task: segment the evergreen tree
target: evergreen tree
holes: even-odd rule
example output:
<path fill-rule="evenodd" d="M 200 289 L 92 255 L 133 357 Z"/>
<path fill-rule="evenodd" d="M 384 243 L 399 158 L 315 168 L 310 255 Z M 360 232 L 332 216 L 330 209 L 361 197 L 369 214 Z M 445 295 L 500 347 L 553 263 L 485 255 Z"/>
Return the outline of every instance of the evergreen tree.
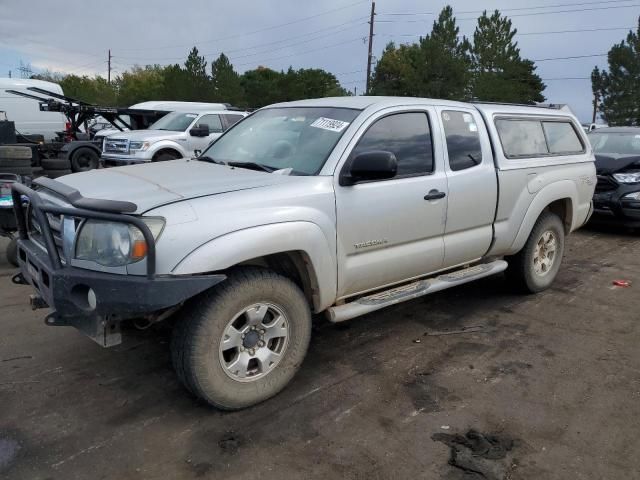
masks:
<path fill-rule="evenodd" d="M 478 20 L 478 24 L 474 32 L 472 53 L 473 69 L 474 78 L 472 84 L 473 97 L 480 100 L 489 101 L 524 103 L 542 102 L 545 98 L 542 94 L 545 87 L 541 79 L 535 72 L 536 68 L 533 62 L 521 58 L 518 46 L 514 40 L 517 30 L 512 27 L 512 23 L 508 18 L 504 17 L 497 10 L 489 17 L 485 11 Z"/>
<path fill-rule="evenodd" d="M 592 87 L 599 95 L 602 100 L 600 108 L 604 118 L 610 125 L 640 125 L 640 17 L 637 32 L 630 31 L 625 40 L 613 46 L 608 53 L 608 72 L 600 72 L 596 67 L 592 74 Z"/>
<path fill-rule="evenodd" d="M 206 101 L 212 99 L 212 94 L 210 80 L 207 74 L 207 63 L 204 56 L 200 56 L 197 48 L 193 47 L 188 56 L 184 64 L 187 82 L 186 89 L 186 96 L 185 100 L 192 101 Z"/>
<path fill-rule="evenodd" d="M 447 6 L 440 13 L 438 19 L 434 21 L 431 33 L 419 41 L 419 53 L 417 71 L 418 88 L 417 92 L 418 96 L 461 100 L 468 97 L 471 65 L 470 53 L 471 45 L 465 37 L 459 40 L 459 30 L 451 7 Z"/>
<path fill-rule="evenodd" d="M 447 6 L 440 13 L 438 19 L 434 21 L 431 33 L 421 38 L 417 44 L 396 46 L 392 42 L 387 45 L 378 63 L 372 81 L 372 94 L 379 95 L 419 96 L 449 99 L 463 99 L 468 97 L 470 76 L 470 44 L 466 38 L 459 39 L 459 34 L 452 8 Z"/>
<path fill-rule="evenodd" d="M 211 75 L 213 98 L 217 101 L 226 103 L 230 103 L 235 106 L 239 106 L 244 104 L 244 92 L 241 84 L 240 77 L 233 67 L 227 56 L 222 53 L 211 65 Z"/>

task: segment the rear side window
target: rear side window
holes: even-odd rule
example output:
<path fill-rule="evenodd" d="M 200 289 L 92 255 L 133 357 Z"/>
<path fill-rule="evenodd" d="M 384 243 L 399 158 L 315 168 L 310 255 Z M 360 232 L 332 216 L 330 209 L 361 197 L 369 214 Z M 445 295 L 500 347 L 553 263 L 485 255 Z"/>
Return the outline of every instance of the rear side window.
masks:
<path fill-rule="evenodd" d="M 543 122 L 543 126 L 547 141 L 548 142 L 549 152 L 553 154 L 563 154 L 578 153 L 582 152 L 584 148 L 574 129 L 570 123 L 566 122 Z"/>
<path fill-rule="evenodd" d="M 570 121 L 547 121 L 523 119 L 497 119 L 496 126 L 506 158 L 526 158 L 531 157 L 575 154 L 584 152 L 584 146 Z"/>
<path fill-rule="evenodd" d="M 502 119 L 495 122 L 505 155 L 510 158 L 515 157 L 528 157 L 548 154 L 548 151 L 541 122 L 533 120 L 510 120 Z"/>
<path fill-rule="evenodd" d="M 225 114 L 224 116 L 227 123 L 227 128 L 229 128 L 236 123 L 244 118 L 242 115 L 232 114 Z"/>
<path fill-rule="evenodd" d="M 361 153 L 369 151 L 388 151 L 394 154 L 398 162 L 397 177 L 431 173 L 434 168 L 431 134 L 429 123 L 426 113 L 409 112 L 390 115 L 382 118 L 374 123 L 363 135 L 352 153 L 352 157 Z"/>
<path fill-rule="evenodd" d="M 446 139 L 450 170 L 455 171 L 467 169 L 480 164 L 482 161 L 482 155 L 481 144 L 477 125 L 471 113 L 458 111 L 442 111 L 442 117 Z"/>

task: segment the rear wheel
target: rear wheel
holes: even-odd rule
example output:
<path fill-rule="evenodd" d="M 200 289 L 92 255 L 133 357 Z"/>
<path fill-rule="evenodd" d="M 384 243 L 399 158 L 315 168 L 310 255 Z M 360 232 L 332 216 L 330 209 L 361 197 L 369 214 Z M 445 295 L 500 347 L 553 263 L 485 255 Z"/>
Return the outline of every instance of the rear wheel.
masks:
<path fill-rule="evenodd" d="M 71 167 L 74 172 L 80 172 L 92 170 L 98 168 L 99 164 L 99 154 L 94 150 L 87 147 L 82 147 L 74 151 L 71 157 Z"/>
<path fill-rule="evenodd" d="M 202 295 L 181 312 L 172 337 L 172 359 L 179 378 L 190 391 L 212 405 L 227 410 L 244 408 L 261 402 L 280 392 L 291 380 L 303 361 L 311 336 L 311 316 L 309 306 L 302 292 L 291 280 L 266 269 L 248 268 L 233 272 L 223 284 Z"/>
<path fill-rule="evenodd" d="M 509 280 L 519 289 L 527 292 L 534 293 L 547 289 L 553 282 L 559 270 L 563 258 L 565 237 L 563 223 L 557 215 L 546 211 L 538 219 L 523 249 L 515 255 L 508 258 L 509 266 L 507 273 Z"/>

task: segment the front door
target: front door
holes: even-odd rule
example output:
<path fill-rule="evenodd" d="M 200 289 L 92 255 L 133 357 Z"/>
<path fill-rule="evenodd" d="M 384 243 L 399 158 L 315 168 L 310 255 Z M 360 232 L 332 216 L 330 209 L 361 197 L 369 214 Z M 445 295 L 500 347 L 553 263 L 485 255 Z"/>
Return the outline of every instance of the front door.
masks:
<path fill-rule="evenodd" d="M 203 151 L 208 147 L 210 143 L 222 134 L 223 129 L 220 117 L 218 114 L 204 114 L 194 122 L 192 126 L 189 129 L 199 126 L 201 127 L 207 125 L 210 132 L 208 136 L 200 137 L 196 137 L 189 134 L 187 130 L 188 145 L 191 155 L 196 150 Z"/>
<path fill-rule="evenodd" d="M 442 267 L 444 254 L 443 236 L 447 209 L 447 178 L 443 167 L 441 146 L 438 141 L 433 142 L 431 126 L 436 112 L 432 108 L 422 107 L 411 111 L 393 109 L 379 114 L 368 121 L 344 164 L 337 170 L 335 183 L 336 193 L 338 237 L 338 297 L 344 297 L 385 286 L 436 271 Z M 340 168 L 348 168 L 349 160 L 359 153 L 379 150 L 392 152 L 398 160 L 398 172 L 396 178 L 360 183 L 350 186 L 340 186 L 338 180 Z"/>

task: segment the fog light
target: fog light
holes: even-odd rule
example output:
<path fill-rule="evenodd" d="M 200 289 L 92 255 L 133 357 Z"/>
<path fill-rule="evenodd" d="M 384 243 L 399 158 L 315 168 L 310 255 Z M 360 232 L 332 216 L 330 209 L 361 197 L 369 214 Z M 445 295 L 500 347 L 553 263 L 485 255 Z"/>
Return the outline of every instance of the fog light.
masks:
<path fill-rule="evenodd" d="M 636 192 L 634 192 L 626 195 L 622 198 L 630 200 L 640 201 L 640 191 Z"/>
<path fill-rule="evenodd" d="M 96 295 L 93 289 L 89 288 L 87 295 L 87 301 L 89 306 L 91 310 L 95 310 L 97 305 L 97 300 Z"/>

